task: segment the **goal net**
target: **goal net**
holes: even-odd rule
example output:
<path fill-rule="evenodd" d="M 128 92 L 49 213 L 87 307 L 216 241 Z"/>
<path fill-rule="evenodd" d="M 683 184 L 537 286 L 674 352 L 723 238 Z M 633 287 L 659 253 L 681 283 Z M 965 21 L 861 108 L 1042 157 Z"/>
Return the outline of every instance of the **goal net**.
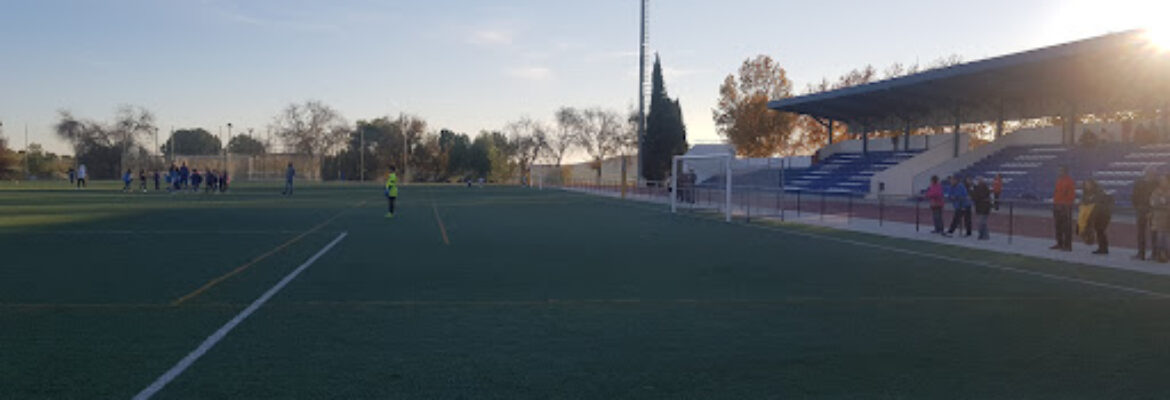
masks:
<path fill-rule="evenodd" d="M 673 158 L 670 181 L 671 194 L 670 199 L 670 208 L 672 213 L 683 211 L 717 211 L 722 213 L 725 220 L 730 221 L 733 213 L 732 194 L 732 163 L 734 159 L 731 155 L 721 154 L 717 155 L 680 155 Z"/>

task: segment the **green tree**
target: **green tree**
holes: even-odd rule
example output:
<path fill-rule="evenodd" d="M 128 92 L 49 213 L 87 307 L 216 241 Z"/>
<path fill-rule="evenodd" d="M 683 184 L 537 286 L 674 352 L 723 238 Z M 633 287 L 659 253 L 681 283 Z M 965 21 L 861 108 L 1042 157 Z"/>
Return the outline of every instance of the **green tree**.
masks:
<path fill-rule="evenodd" d="M 229 152 L 237 154 L 259 155 L 267 153 L 267 149 L 264 143 L 248 135 L 239 135 L 234 137 L 229 141 L 228 148 Z"/>
<path fill-rule="evenodd" d="M 17 172 L 17 161 L 16 154 L 7 148 L 7 140 L 3 135 L 2 131 L 0 131 L 0 179 L 8 179 L 16 176 Z"/>
<path fill-rule="evenodd" d="M 31 143 L 25 157 L 28 167 L 30 175 L 42 178 L 54 178 L 64 172 L 68 165 L 63 164 L 59 156 L 53 153 L 46 152 L 40 144 L 35 143 Z"/>
<path fill-rule="evenodd" d="M 160 151 L 167 154 L 198 155 L 215 155 L 220 153 L 222 149 L 222 143 L 220 139 L 203 128 L 192 128 L 190 129 L 181 129 L 174 132 L 160 148 Z M 239 137 L 245 137 L 241 135 Z"/>
<path fill-rule="evenodd" d="M 673 156 L 684 154 L 688 148 L 686 137 L 686 130 L 678 100 L 673 100 L 668 96 L 664 82 L 660 60 L 656 55 L 652 75 L 652 87 L 649 110 L 647 117 L 646 130 L 642 139 L 642 178 L 653 181 L 660 181 L 665 179 L 670 170 L 670 164 Z"/>

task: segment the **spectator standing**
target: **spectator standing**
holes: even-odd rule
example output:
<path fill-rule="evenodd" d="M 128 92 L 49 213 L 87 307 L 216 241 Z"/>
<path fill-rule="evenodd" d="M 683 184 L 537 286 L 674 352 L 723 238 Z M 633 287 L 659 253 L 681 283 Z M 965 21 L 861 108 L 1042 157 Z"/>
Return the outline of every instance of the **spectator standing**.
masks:
<path fill-rule="evenodd" d="M 943 209 L 945 202 L 945 198 L 943 189 L 938 176 L 932 176 L 930 185 L 925 194 L 926 199 L 929 201 L 934 229 L 931 233 L 943 235 L 944 233 Z"/>
<path fill-rule="evenodd" d="M 1150 217 L 1152 233 L 1153 249 L 1151 253 L 1151 258 L 1161 263 L 1165 263 L 1168 259 L 1167 244 L 1170 238 L 1170 175 L 1166 175 L 1159 178 L 1157 185 L 1151 195 L 1150 202 L 1151 217 Z"/>
<path fill-rule="evenodd" d="M 144 169 L 140 169 L 139 174 L 140 189 L 144 194 L 147 190 L 147 187 L 146 174 Z"/>
<path fill-rule="evenodd" d="M 971 208 L 971 199 L 966 185 L 956 177 L 951 177 L 950 181 L 951 185 L 948 194 L 954 209 L 954 214 L 951 225 L 947 233 L 948 235 L 952 235 L 959 227 L 961 222 L 965 230 L 965 236 L 969 237 L 972 233 Z"/>
<path fill-rule="evenodd" d="M 1055 233 L 1057 243 L 1050 249 L 1065 251 L 1072 251 L 1073 228 L 1072 223 L 1072 212 L 1076 197 L 1076 185 L 1074 180 L 1069 176 L 1067 167 L 1061 167 L 1058 180 L 1056 181 L 1053 202 L 1053 213 Z"/>
<path fill-rule="evenodd" d="M 75 184 L 76 174 L 75 170 L 73 168 L 69 168 L 67 172 L 69 181 L 70 182 L 70 186 L 72 186 Z"/>
<path fill-rule="evenodd" d="M 1148 241 L 1147 236 L 1151 229 L 1151 196 L 1159 184 L 1153 167 L 1147 167 L 1144 174 L 1143 178 L 1137 180 L 1134 185 L 1131 198 L 1135 213 L 1137 236 L 1137 248 L 1138 252 L 1133 258 L 1139 260 L 1145 260 Z"/>
<path fill-rule="evenodd" d="M 977 240 L 989 240 L 988 220 L 992 207 L 991 189 L 983 178 L 978 178 L 977 182 L 972 192 L 971 196 L 974 206 L 979 235 Z"/>
<path fill-rule="evenodd" d="M 1087 180 L 1085 185 L 1086 191 L 1084 195 L 1085 201 L 1093 205 L 1093 210 L 1090 216 L 1089 223 L 1090 228 L 1095 232 L 1098 248 L 1093 254 L 1103 255 L 1107 255 L 1109 244 L 1107 234 L 1107 228 L 1111 221 L 1114 200 L 1112 196 L 1105 192 L 1095 180 Z"/>

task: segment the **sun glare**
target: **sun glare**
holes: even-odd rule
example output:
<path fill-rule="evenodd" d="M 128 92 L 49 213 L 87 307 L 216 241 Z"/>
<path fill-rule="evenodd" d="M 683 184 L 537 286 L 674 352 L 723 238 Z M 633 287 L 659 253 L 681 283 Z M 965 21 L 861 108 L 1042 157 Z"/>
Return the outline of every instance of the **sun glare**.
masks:
<path fill-rule="evenodd" d="M 1146 37 L 1154 47 L 1163 52 L 1170 52 L 1170 30 L 1165 27 L 1154 27 L 1152 28 L 1148 28 L 1145 33 Z"/>

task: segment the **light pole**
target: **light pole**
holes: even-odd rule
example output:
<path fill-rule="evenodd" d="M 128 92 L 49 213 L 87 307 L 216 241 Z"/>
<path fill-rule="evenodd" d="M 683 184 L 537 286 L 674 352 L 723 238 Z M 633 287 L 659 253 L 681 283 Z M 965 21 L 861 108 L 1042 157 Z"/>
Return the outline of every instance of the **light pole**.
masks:
<path fill-rule="evenodd" d="M 31 169 L 29 157 L 30 155 L 28 135 L 28 126 L 27 121 L 24 125 L 24 129 L 25 153 L 24 155 L 26 179 L 30 179 L 29 178 L 31 174 Z"/>
<path fill-rule="evenodd" d="M 359 182 L 365 182 L 364 175 L 365 174 L 364 159 L 365 148 L 364 141 L 364 129 L 359 126 L 360 140 L 360 146 L 359 155 L 360 163 Z"/>
<path fill-rule="evenodd" d="M 227 173 L 230 160 L 230 152 L 228 146 L 230 143 L 232 136 L 232 128 L 233 126 L 231 122 L 227 123 L 228 133 L 227 140 L 224 145 L 224 167 L 222 172 L 221 170 L 221 174 Z"/>
<path fill-rule="evenodd" d="M 400 129 L 403 139 L 403 151 L 401 168 L 403 177 L 402 181 L 405 185 L 408 179 L 408 173 L 407 169 L 408 159 L 408 139 L 406 131 L 406 122 L 404 114 L 400 112 L 400 116 L 399 120 L 400 124 Z"/>

